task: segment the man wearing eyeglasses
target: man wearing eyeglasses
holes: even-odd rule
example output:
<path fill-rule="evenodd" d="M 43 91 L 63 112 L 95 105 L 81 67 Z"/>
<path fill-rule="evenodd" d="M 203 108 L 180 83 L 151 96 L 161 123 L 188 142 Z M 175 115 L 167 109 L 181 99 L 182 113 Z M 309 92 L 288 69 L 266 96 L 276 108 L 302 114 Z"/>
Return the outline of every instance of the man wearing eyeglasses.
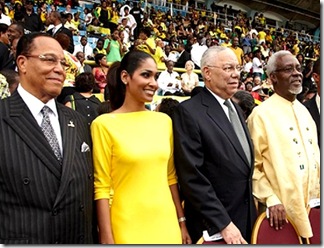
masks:
<path fill-rule="evenodd" d="M 0 101 L 0 152 L 1 156 L 0 165 L 0 243 L 7 244 L 77 244 L 92 243 L 93 189 L 93 171 L 91 153 L 91 141 L 87 121 L 76 112 L 58 103 L 55 99 L 61 92 L 65 76 L 64 68 L 66 64 L 63 51 L 59 43 L 53 38 L 47 34 L 33 33 L 21 37 L 17 46 L 16 58 L 20 81 L 17 89 L 9 98 Z"/>
<path fill-rule="evenodd" d="M 308 111 L 295 97 L 302 91 L 302 68 L 296 57 L 288 51 L 279 51 L 271 56 L 267 64 L 267 73 L 273 85 L 275 93 L 264 102 L 254 109 L 248 119 L 248 124 L 255 151 L 255 159 L 253 179 L 253 194 L 260 203 L 268 208 L 270 225 L 278 231 L 285 227 L 287 216 L 294 222 L 301 237 L 308 238 L 313 236 L 312 228 L 310 224 L 306 208 L 315 200 L 320 197 L 320 153 L 317 141 L 316 125 Z"/>
<path fill-rule="evenodd" d="M 252 229 L 256 216 L 256 211 L 252 194 L 252 187 L 251 183 L 254 157 L 252 145 L 242 112 L 238 105 L 230 100 L 238 88 L 240 75 L 242 69 L 235 54 L 230 48 L 219 46 L 212 46 L 205 51 L 201 60 L 201 69 L 204 80 L 205 86 L 201 92 L 190 99 L 181 103 L 175 110 L 173 117 L 174 137 L 174 151 L 175 163 L 181 191 L 184 197 L 184 203 L 188 230 L 194 244 L 203 235 L 203 231 L 207 231 L 208 235 L 211 236 L 218 233 L 228 244 L 244 244 L 250 241 Z"/>

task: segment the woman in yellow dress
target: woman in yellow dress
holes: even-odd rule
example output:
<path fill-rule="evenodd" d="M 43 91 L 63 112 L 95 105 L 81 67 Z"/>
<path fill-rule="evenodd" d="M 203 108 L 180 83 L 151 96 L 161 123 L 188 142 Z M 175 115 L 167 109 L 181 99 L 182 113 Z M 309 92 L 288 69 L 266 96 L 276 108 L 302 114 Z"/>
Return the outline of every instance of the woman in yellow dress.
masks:
<path fill-rule="evenodd" d="M 99 234 L 99 242 L 105 244 L 190 244 L 191 240 L 186 227 L 184 213 L 182 208 L 178 191 L 177 178 L 173 158 L 173 142 L 172 121 L 166 114 L 147 110 L 144 103 L 151 102 L 158 87 L 156 80 L 157 66 L 152 56 L 142 51 L 134 50 L 124 56 L 117 71 L 116 79 L 109 83 L 110 101 L 113 112 L 101 115 L 94 120 L 91 126 L 91 132 L 93 143 L 94 173 L 95 202 L 96 200 Z"/>

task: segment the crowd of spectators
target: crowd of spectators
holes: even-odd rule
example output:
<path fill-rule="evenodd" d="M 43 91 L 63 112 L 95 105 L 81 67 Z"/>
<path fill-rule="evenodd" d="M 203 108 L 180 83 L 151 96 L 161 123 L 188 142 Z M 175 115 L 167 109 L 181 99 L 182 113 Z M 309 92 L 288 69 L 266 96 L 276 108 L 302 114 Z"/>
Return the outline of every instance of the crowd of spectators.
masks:
<path fill-rule="evenodd" d="M 311 78 L 313 62 L 320 56 L 320 42 L 313 42 L 310 35 L 305 34 L 282 27 L 276 28 L 267 24 L 267 20 L 262 13 L 256 12 L 253 17 L 249 17 L 243 11 L 234 9 L 229 5 L 220 6 L 213 2 L 208 10 L 204 4 L 199 4 L 199 9 L 194 1 L 170 1 L 164 2 L 159 0 L 140 2 L 105 0 L 100 3 L 87 4 L 81 8 L 78 0 L 60 1 L 25 1 L 14 0 L 6 2 L 0 2 L 0 69 L 15 68 L 13 53 L 15 49 L 13 40 L 24 33 L 37 32 L 47 32 L 52 35 L 58 32 L 63 32 L 69 36 L 70 42 L 66 52 L 72 66 L 73 59 L 77 61 L 76 53 L 84 52 L 78 55 L 85 58 L 84 64 L 95 65 L 95 54 L 104 54 L 108 65 L 121 59 L 128 51 L 135 49 L 144 51 L 152 55 L 157 63 L 160 71 L 167 70 L 168 61 L 173 61 L 176 72 L 185 72 L 185 63 L 190 59 L 194 64 L 194 69 L 200 69 L 200 61 L 202 53 L 210 46 L 228 46 L 236 53 L 239 62 L 243 67 L 241 75 L 241 89 L 246 90 L 246 83 L 251 83 L 253 94 L 257 100 L 262 101 L 269 96 L 260 92 L 269 83 L 266 74 L 266 67 L 267 61 L 272 54 L 280 50 L 288 50 L 294 55 L 300 58 L 304 73 L 303 92 L 298 99 L 303 100 L 309 91 L 314 91 L 316 86 Z M 74 70 L 74 74 L 69 75 L 69 85 L 73 84 L 75 77 L 84 70 L 78 62 L 79 70 Z M 257 86 L 253 80 L 255 76 L 261 77 L 261 84 Z M 179 89 L 180 93 L 191 94 L 185 89 Z M 15 32 L 20 34 L 15 37 L 10 38 Z M 201 75 L 198 80 L 203 84 Z M 60 30 L 54 32 L 55 27 Z"/>

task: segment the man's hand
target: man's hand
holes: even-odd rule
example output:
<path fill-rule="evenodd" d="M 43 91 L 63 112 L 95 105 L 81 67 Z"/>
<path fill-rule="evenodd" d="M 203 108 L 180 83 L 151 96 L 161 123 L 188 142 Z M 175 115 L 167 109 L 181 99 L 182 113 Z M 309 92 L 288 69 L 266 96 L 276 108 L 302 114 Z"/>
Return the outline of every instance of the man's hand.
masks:
<path fill-rule="evenodd" d="M 278 204 L 270 207 L 268 207 L 269 211 L 269 216 L 270 226 L 275 228 L 276 230 L 284 228 L 283 227 L 285 222 L 288 223 L 288 221 L 286 218 L 286 214 L 284 206 L 282 204 Z"/>
<path fill-rule="evenodd" d="M 224 228 L 221 232 L 221 234 L 223 238 L 227 244 L 248 244 L 242 236 L 239 229 L 235 226 L 233 222 L 230 222 L 230 224 Z"/>

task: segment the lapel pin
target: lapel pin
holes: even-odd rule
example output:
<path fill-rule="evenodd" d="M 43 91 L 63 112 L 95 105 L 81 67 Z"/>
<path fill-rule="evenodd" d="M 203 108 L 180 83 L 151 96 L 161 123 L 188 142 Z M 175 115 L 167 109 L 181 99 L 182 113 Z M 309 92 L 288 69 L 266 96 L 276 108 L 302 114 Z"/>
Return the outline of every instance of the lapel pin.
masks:
<path fill-rule="evenodd" d="M 68 123 L 69 128 L 70 127 L 75 127 L 74 123 L 71 121 Z"/>

